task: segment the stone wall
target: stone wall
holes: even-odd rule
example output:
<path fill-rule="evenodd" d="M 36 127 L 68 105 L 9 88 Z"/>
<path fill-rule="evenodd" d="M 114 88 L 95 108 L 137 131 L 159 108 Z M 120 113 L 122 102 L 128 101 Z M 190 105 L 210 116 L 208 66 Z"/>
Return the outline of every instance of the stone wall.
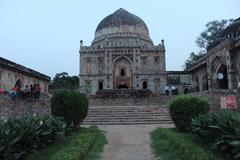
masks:
<path fill-rule="evenodd" d="M 34 114 L 34 113 L 43 115 L 45 114 L 49 114 L 50 112 L 50 97 L 46 95 L 40 95 L 40 99 L 36 100 L 23 100 L 16 98 L 18 99 L 14 100 L 10 97 L 6 95 L 0 95 L 0 120 L 2 120 L 6 119 L 10 117 L 14 117 L 29 114 Z"/>
<path fill-rule="evenodd" d="M 236 96 L 237 103 L 237 107 L 240 108 L 240 92 L 236 90 L 213 90 L 210 92 L 195 92 L 190 94 L 197 96 L 206 97 L 209 101 L 211 105 L 213 110 L 219 110 L 221 105 L 220 102 L 221 97 L 229 96 L 233 95 Z"/>

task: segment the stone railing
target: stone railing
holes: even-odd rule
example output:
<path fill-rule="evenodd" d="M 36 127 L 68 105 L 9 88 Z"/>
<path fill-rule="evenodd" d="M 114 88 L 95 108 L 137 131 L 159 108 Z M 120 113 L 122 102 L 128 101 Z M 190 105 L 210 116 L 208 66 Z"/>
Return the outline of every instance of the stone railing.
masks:
<path fill-rule="evenodd" d="M 42 115 L 49 114 L 50 112 L 50 97 L 47 95 L 45 95 L 41 94 L 39 99 L 31 99 L 23 100 L 19 98 L 13 99 L 9 96 L 0 94 L 0 120 L 4 120 L 10 117 L 15 117 L 24 115 L 29 114 L 34 114 L 34 113 Z"/>

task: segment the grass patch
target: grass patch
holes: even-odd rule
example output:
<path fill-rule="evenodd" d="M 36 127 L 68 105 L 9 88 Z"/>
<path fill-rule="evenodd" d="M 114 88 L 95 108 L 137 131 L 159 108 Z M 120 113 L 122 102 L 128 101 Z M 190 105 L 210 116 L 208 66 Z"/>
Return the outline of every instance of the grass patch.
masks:
<path fill-rule="evenodd" d="M 162 160 L 221 160 L 221 158 L 220 158 L 215 155 L 210 151 L 206 150 L 200 146 L 191 141 L 191 137 L 190 140 L 187 136 L 175 131 L 171 129 L 161 128 L 157 128 L 159 129 L 154 130 L 151 134 L 152 143 L 151 146 L 155 154 Z"/>
<path fill-rule="evenodd" d="M 86 156 L 87 158 L 88 153 L 91 153 L 93 158 L 97 158 L 98 157 L 103 146 L 106 142 L 106 140 L 102 132 L 95 127 L 92 127 L 88 128 L 82 128 L 80 132 L 73 133 L 71 136 L 66 137 L 53 145 L 50 146 L 39 151 L 35 153 L 33 153 L 27 156 L 27 160 L 67 160 L 81 160 L 85 159 Z M 95 150 L 92 154 L 91 149 Z"/>
<path fill-rule="evenodd" d="M 98 137 L 96 141 L 93 146 L 84 159 L 85 160 L 97 160 L 99 158 L 100 154 L 103 150 L 103 147 L 106 143 L 107 145 L 107 140 L 105 136 L 102 132 L 100 132 Z"/>

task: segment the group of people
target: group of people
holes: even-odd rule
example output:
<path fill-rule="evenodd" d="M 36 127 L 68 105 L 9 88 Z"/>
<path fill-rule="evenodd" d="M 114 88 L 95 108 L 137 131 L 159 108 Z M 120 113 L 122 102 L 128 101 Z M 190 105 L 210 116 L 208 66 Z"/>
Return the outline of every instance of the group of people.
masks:
<path fill-rule="evenodd" d="M 39 83 L 35 83 L 34 85 L 25 85 L 24 89 L 21 84 L 15 84 L 15 85 L 10 91 L 0 90 L 0 93 L 5 94 L 11 96 L 14 100 L 17 97 L 19 97 L 23 99 L 30 98 L 38 99 L 40 96 L 41 88 Z"/>
<path fill-rule="evenodd" d="M 170 95 L 171 92 L 171 95 L 179 95 L 179 90 L 176 86 L 172 84 L 173 85 L 167 85 L 169 84 L 165 85 L 165 93 L 166 95 Z M 184 86 L 186 87 L 183 88 L 184 94 L 187 94 L 189 90 L 188 87 Z"/>
<path fill-rule="evenodd" d="M 179 89 L 174 85 L 166 85 L 165 88 L 165 94 L 168 95 L 171 93 L 171 95 L 178 95 L 179 93 Z"/>

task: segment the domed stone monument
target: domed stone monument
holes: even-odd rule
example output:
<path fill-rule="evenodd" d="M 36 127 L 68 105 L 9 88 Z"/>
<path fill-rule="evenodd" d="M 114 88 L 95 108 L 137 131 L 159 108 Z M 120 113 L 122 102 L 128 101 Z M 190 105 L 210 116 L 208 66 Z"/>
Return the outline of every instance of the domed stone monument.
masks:
<path fill-rule="evenodd" d="M 121 8 L 103 19 L 98 25 L 95 32 L 95 36 L 91 46 L 84 46 L 82 39 L 80 42 L 80 91 L 89 95 L 93 95 L 100 90 L 119 90 L 123 89 L 134 90 L 146 89 L 150 90 L 154 93 L 159 94 L 164 92 L 164 87 L 166 83 L 165 47 L 163 39 L 159 45 L 154 45 L 150 37 L 148 28 L 142 19 L 124 9 Z"/>

